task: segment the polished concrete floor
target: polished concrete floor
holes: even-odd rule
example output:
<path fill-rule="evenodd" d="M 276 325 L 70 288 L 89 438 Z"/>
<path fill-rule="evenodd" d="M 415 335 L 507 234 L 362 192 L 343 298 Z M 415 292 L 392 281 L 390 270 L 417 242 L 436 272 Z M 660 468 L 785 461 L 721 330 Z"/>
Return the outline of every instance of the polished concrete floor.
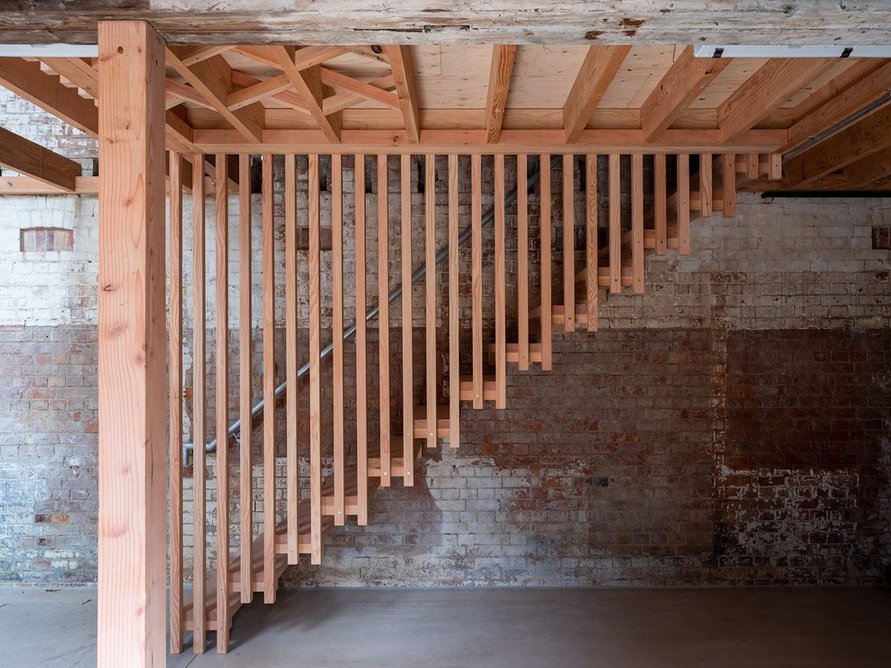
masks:
<path fill-rule="evenodd" d="M 855 666 L 859 668 L 891 665 L 891 591 L 874 589 L 779 588 L 775 589 L 617 589 L 311 590 L 282 593 L 275 607 L 256 603 L 237 613 L 231 653 L 220 657 L 211 646 L 201 657 L 188 650 L 167 663 L 177 668 L 282 666 L 319 667 L 479 667 L 710 666 L 781 666 L 786 667 Z M 0 588 L 0 665 L 55 667 L 95 666 L 96 591 L 87 589 L 60 590 Z"/>

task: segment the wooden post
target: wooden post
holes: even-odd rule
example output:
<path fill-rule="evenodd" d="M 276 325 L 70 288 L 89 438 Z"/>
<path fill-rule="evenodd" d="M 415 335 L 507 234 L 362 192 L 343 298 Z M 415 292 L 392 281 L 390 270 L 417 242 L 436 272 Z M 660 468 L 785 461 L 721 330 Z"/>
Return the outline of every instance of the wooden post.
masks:
<path fill-rule="evenodd" d="M 99 524 L 98 667 L 163 666 L 166 660 L 166 471 L 165 247 L 164 90 L 164 42 L 145 21 L 99 22 L 99 76 L 103 103 L 99 111 L 100 159 L 105 166 L 100 177 L 99 292 Z"/>

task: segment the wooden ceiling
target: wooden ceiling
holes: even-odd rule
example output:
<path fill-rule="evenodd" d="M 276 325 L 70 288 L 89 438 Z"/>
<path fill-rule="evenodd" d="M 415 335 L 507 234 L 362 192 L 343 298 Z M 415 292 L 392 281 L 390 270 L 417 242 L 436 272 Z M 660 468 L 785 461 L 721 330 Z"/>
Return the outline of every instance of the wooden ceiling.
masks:
<path fill-rule="evenodd" d="M 888 167 L 889 131 L 879 127 L 891 82 L 891 60 L 854 58 L 696 59 L 690 46 L 622 46 L 460 45 L 310 46 L 168 46 L 166 94 L 168 147 L 183 152 L 489 152 L 743 152 L 784 154 L 791 168 L 780 188 L 865 188 L 888 176 L 880 171 Z M 88 59 L 45 58 L 39 62 L 0 57 L 0 82 L 92 135 L 97 130 L 95 108 L 99 94 L 96 63 Z M 833 155 L 815 162 L 815 153 L 837 133 L 856 142 L 855 153 L 835 165 Z"/>

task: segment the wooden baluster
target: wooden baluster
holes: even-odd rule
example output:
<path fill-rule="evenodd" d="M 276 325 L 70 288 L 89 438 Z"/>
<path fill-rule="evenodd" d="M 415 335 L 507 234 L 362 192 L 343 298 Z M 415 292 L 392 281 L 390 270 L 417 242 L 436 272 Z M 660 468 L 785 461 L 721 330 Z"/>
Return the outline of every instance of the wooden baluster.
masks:
<path fill-rule="evenodd" d="M 298 296 L 297 273 L 297 200 L 296 156 L 288 153 L 285 157 L 285 221 L 286 265 L 285 271 L 286 327 L 286 486 L 287 559 L 289 564 L 296 564 L 299 560 L 299 502 L 298 415 L 298 321 L 297 308 Z"/>
<path fill-rule="evenodd" d="M 677 157 L 677 195 L 676 199 L 679 248 L 680 254 L 690 254 L 690 188 L 689 155 L 680 153 Z"/>
<path fill-rule="evenodd" d="M 637 153 L 632 155 L 632 176 L 631 180 L 632 202 L 632 273 L 633 291 L 637 294 L 643 294 L 645 290 L 644 283 L 644 207 L 643 154 Z"/>
<path fill-rule="evenodd" d="M 620 155 L 612 153 L 609 157 L 609 188 L 608 192 L 609 202 L 609 273 L 610 281 L 609 290 L 611 294 L 620 293 L 622 289 L 621 282 L 621 226 Z"/>
<path fill-rule="evenodd" d="M 174 655 L 182 652 L 183 636 L 183 498 L 182 450 L 183 444 L 183 385 L 182 304 L 183 272 L 182 261 L 182 158 L 178 153 L 171 151 L 169 157 L 170 198 L 169 219 L 169 326 L 168 330 L 169 352 L 169 401 L 170 405 L 169 450 L 170 538 L 170 650 Z"/>
<path fill-rule="evenodd" d="M 334 522 L 337 527 L 345 524 L 345 467 L 344 434 L 343 346 L 343 208 L 342 159 L 340 154 L 332 154 L 331 159 L 332 183 L 331 206 L 332 261 L 332 332 L 333 354 L 333 447 L 334 473 Z"/>
<path fill-rule="evenodd" d="M 436 268 L 435 264 L 436 246 L 436 228 L 435 155 L 429 153 L 425 159 L 425 264 L 426 268 L 425 281 L 426 380 L 426 409 L 427 447 L 437 447 L 437 398 L 436 394 L 437 378 L 436 339 Z"/>
<path fill-rule="evenodd" d="M 239 416 L 242 427 L 239 434 L 240 448 L 239 476 L 240 480 L 240 586 L 242 603 L 251 603 L 253 596 L 253 584 L 252 551 L 253 533 L 252 418 L 252 376 L 253 372 L 252 357 L 252 220 L 250 156 L 243 154 L 239 156 L 239 227 L 240 231 L 239 248 L 240 296 L 239 333 Z"/>
<path fill-rule="evenodd" d="M 402 394 L 404 485 L 411 485 L 413 479 L 410 474 L 413 470 L 414 409 L 413 392 L 413 313 L 412 306 L 413 288 L 411 280 L 412 268 L 412 222 L 411 199 L 411 155 L 402 155 L 400 161 L 401 243 L 401 270 L 402 292 L 401 304 L 402 336 Z"/>
<path fill-rule="evenodd" d="M 193 371 L 193 523 L 193 648 L 196 653 L 204 653 L 206 640 L 206 439 L 206 331 L 205 258 L 204 155 L 195 155 L 192 160 L 193 234 L 193 308 L 194 312 Z"/>
<path fill-rule="evenodd" d="M 563 257 L 564 327 L 564 332 L 572 332 L 575 328 L 575 261 L 574 238 L 574 156 L 566 153 L 563 158 Z"/>
<path fill-rule="evenodd" d="M 354 160 L 355 229 L 355 311 L 356 333 L 355 339 L 356 369 L 356 417 L 357 495 L 357 525 L 366 527 L 368 518 L 368 493 L 367 412 L 367 323 L 365 317 L 367 308 L 366 301 L 366 197 L 365 187 L 366 175 L 364 154 L 356 154 Z"/>
<path fill-rule="evenodd" d="M 542 352 L 542 370 L 549 371 L 552 367 L 552 310 L 551 287 L 551 246 L 552 242 L 551 201 L 551 179 L 550 156 L 542 154 L 540 158 L 540 250 L 541 294 L 540 332 Z"/>
<path fill-rule="evenodd" d="M 748 179 L 757 179 L 759 176 L 759 153 L 750 153 L 746 155 L 746 175 Z"/>
<path fill-rule="evenodd" d="M 736 213 L 736 179 L 735 154 L 730 153 L 722 155 L 722 190 L 723 216 L 726 218 L 734 217 Z"/>
<path fill-rule="evenodd" d="M 667 210 L 666 155 L 661 153 L 654 156 L 654 207 L 656 250 L 656 255 L 664 255 L 667 250 Z"/>
<path fill-rule="evenodd" d="M 523 370 L 529 370 L 529 303 L 528 240 L 528 160 L 526 155 L 521 154 L 517 156 L 517 212 L 518 276 L 518 369 Z"/>
<path fill-rule="evenodd" d="M 482 332 L 483 328 L 482 317 L 482 231 L 481 227 L 482 207 L 482 190 L 481 155 L 473 154 L 471 162 L 471 213 L 472 235 L 472 270 L 471 274 L 472 284 L 472 369 L 474 398 L 473 407 L 479 409 L 483 407 L 483 347 Z"/>
<path fill-rule="evenodd" d="M 713 209 L 712 205 L 713 191 L 713 176 L 712 172 L 713 160 L 712 154 L 700 154 L 700 213 L 702 217 L 707 217 L 712 215 Z"/>
<path fill-rule="evenodd" d="M 504 154 L 497 154 L 495 158 L 494 191 L 495 227 L 495 301 L 496 353 L 496 409 L 506 409 L 506 268 L 505 227 L 505 191 Z"/>
<path fill-rule="evenodd" d="M 263 290 L 263 493 L 263 591 L 265 604 L 274 603 L 276 598 L 275 550 L 275 504 L 276 500 L 275 477 L 275 375 L 275 325 L 274 186 L 273 155 L 265 154 L 262 158 L 262 240 Z"/>
<path fill-rule="evenodd" d="M 390 421 L 389 338 L 389 255 L 388 212 L 388 161 L 386 155 L 378 155 L 377 167 L 378 191 L 378 211 L 377 220 L 378 242 L 378 293 L 379 317 L 379 426 L 381 486 L 386 487 L 390 486 L 391 471 L 390 450 Z"/>
<path fill-rule="evenodd" d="M 216 560 L 217 580 L 217 652 L 221 654 L 228 652 L 229 644 L 229 481 L 228 434 L 229 412 L 228 297 L 228 172 L 226 155 L 217 154 L 215 160 L 216 296 L 216 379 L 217 499 L 217 556 Z"/>
<path fill-rule="evenodd" d="M 587 313 L 587 331 L 592 332 L 597 331 L 598 319 L 598 298 L 599 294 L 598 275 L 598 194 L 597 171 L 597 155 L 589 154 L 586 158 L 585 168 L 586 180 L 586 287 Z"/>
<path fill-rule="evenodd" d="M 308 209 L 309 243 L 309 352 L 310 376 L 309 380 L 310 453 L 310 528 L 311 564 L 321 564 L 322 546 L 321 519 L 322 515 L 321 482 L 321 411 L 320 356 L 321 317 L 320 312 L 320 205 L 319 182 L 319 157 L 316 153 L 308 156 Z"/>
<path fill-rule="evenodd" d="M 458 209 L 458 156 L 453 154 L 448 156 L 448 180 L 449 222 L 448 234 L 449 242 L 449 381 L 450 448 L 458 447 L 460 436 L 460 387 L 459 348 L 460 324 L 459 294 Z"/>
<path fill-rule="evenodd" d="M 782 168 L 783 156 L 779 153 L 774 153 L 768 155 L 768 180 L 780 180 L 782 177 Z"/>

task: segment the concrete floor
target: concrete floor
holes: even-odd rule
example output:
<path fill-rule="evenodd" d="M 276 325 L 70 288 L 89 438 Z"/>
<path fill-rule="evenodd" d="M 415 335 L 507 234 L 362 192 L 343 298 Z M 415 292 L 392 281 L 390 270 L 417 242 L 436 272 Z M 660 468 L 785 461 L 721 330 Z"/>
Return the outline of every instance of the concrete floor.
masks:
<path fill-rule="evenodd" d="M 211 647 L 202 657 L 188 651 L 168 659 L 168 665 L 176 668 L 281 666 L 322 667 L 473 667 L 706 666 L 858 666 L 891 666 L 891 591 L 874 589 L 617 589 L 311 590 L 281 593 L 275 607 L 256 603 L 237 614 L 230 654 L 219 657 Z M 51 591 L 0 587 L 0 663 L 4 666 L 78 667 L 95 665 L 96 590 L 78 589 Z"/>

